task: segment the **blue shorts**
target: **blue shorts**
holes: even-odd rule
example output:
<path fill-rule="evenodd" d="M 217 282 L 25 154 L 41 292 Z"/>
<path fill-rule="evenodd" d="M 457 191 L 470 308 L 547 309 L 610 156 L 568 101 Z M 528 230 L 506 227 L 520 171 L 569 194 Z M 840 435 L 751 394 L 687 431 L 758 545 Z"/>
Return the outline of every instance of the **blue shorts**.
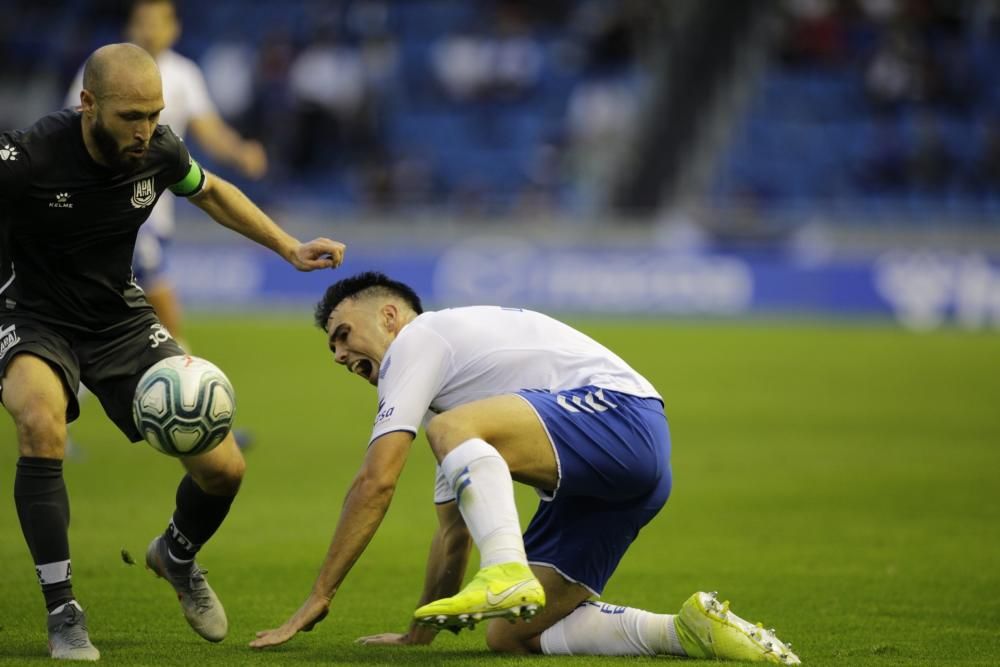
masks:
<path fill-rule="evenodd" d="M 529 562 L 553 567 L 566 579 L 579 583 L 599 595 L 639 530 L 651 520 L 665 504 L 671 490 L 670 435 L 662 403 L 658 399 L 637 397 L 590 386 L 554 393 L 543 391 L 522 391 L 517 393 L 535 409 L 553 445 L 559 470 L 559 486 L 542 500 L 524 535 L 525 546 Z"/>

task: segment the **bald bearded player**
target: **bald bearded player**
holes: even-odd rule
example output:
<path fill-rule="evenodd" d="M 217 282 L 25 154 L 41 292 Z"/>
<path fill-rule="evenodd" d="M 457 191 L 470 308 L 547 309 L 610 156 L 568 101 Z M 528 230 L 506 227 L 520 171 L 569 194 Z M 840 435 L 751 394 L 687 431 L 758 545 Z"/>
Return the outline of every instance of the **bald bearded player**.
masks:
<path fill-rule="evenodd" d="M 134 278 L 131 263 L 138 230 L 165 189 L 189 200 L 218 222 L 279 254 L 300 271 L 337 267 L 343 259 L 344 245 L 322 237 L 303 244 L 283 230 L 231 184 L 201 169 L 172 130 L 157 123 L 164 106 L 160 73 L 148 52 L 132 44 L 112 44 L 96 50 L 86 62 L 80 110 L 64 110 L 45 116 L 27 129 L 0 133 L 0 400 L 16 425 L 19 453 L 14 488 L 16 509 L 46 603 L 50 656 L 57 659 L 98 660 L 100 653 L 90 640 L 83 609 L 74 596 L 68 534 L 70 511 L 62 467 L 68 424 L 80 414 L 76 397 L 81 381 L 97 395 L 107 415 L 132 442 L 142 440 L 131 419 L 130 406 L 139 377 L 158 360 L 184 353 L 160 323 Z M 208 641 L 221 641 L 229 630 L 225 611 L 194 559 L 197 553 L 223 522 L 239 488 L 246 464 L 231 434 L 214 451 L 181 460 L 186 471 L 176 492 L 176 506 L 165 531 L 151 541 L 146 565 L 172 585 L 191 628 Z"/>

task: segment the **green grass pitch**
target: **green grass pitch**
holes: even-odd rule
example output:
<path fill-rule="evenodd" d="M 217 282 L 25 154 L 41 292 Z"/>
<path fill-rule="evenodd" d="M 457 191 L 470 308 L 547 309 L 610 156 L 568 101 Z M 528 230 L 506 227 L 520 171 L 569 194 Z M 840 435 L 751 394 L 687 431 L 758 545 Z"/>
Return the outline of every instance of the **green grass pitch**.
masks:
<path fill-rule="evenodd" d="M 661 515 L 644 531 L 604 593 L 606 601 L 670 613 L 694 590 L 718 590 L 742 616 L 774 626 L 810 665 L 1000 665 L 1000 336 L 952 331 L 918 335 L 875 324 L 633 322 L 580 320 L 576 324 L 615 350 L 653 381 L 665 397 L 673 434 L 674 494 Z M 483 630 L 439 637 L 430 648 L 388 649 L 354 645 L 357 636 L 404 629 L 421 588 L 424 559 L 433 527 L 431 455 L 422 435 L 416 442 L 392 507 L 379 533 L 344 585 L 326 621 L 282 647 L 257 654 L 246 647 L 255 631 L 280 624 L 299 605 L 309 590 L 335 524 L 344 493 L 363 456 L 376 401 L 374 390 L 334 365 L 306 311 L 298 319 L 254 316 L 195 319 L 188 330 L 197 352 L 226 369 L 237 389 L 239 424 L 256 435 L 243 490 L 226 524 L 199 557 L 230 615 L 230 635 L 222 645 L 209 645 L 188 629 L 168 586 L 141 567 L 145 545 L 168 521 L 180 466 L 143 444 L 129 445 L 91 399 L 71 431 L 81 450 L 65 467 L 72 504 L 71 542 L 76 593 L 86 608 L 93 639 L 108 665 L 403 664 L 636 664 L 636 659 L 578 658 L 509 658 L 486 653 Z M 17 451 L 10 419 L 0 416 L 0 490 L 0 664 L 45 664 L 44 610 L 14 510 L 11 487 Z M 525 520 L 534 509 L 533 493 L 522 488 L 518 500 Z M 130 567 L 118 555 L 124 546 L 139 563 Z"/>

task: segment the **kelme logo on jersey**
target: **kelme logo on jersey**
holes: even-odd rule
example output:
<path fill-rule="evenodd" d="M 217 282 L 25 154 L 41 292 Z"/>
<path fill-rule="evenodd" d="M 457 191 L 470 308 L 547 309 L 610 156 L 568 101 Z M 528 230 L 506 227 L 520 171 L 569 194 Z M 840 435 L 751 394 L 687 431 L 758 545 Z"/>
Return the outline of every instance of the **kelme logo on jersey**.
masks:
<path fill-rule="evenodd" d="M 71 195 L 65 192 L 56 194 L 56 202 L 49 202 L 49 207 L 56 208 L 73 208 L 73 203 L 68 201 Z"/>
<path fill-rule="evenodd" d="M 4 144 L 2 148 L 0 148 L 0 160 L 5 161 L 16 161 L 18 153 L 15 147 Z"/>
<path fill-rule="evenodd" d="M 134 188 L 131 203 L 134 208 L 142 208 L 147 207 L 153 203 L 156 197 L 153 180 L 151 177 L 134 183 Z"/>

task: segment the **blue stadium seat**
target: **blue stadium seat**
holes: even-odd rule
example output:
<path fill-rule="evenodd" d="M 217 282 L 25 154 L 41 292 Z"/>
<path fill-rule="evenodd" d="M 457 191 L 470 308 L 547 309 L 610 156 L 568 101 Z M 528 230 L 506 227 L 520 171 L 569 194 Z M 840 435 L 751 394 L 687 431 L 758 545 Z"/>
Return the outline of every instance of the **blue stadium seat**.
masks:
<path fill-rule="evenodd" d="M 748 190 L 766 192 L 773 207 L 797 207 L 812 197 L 818 202 L 833 203 L 844 211 L 876 220 L 911 218 L 918 224 L 941 218 L 984 213 L 989 206 L 976 198 L 970 187 L 982 153 L 982 121 L 967 111 L 914 103 L 903 104 L 898 114 L 878 117 L 865 96 L 862 65 L 881 40 L 878 28 L 862 25 L 848 27 L 848 42 L 853 58 L 839 66 L 785 66 L 775 60 L 731 134 L 728 155 L 717 162 L 718 169 L 710 191 L 715 199 L 738 195 Z M 900 177 L 905 177 L 906 161 L 913 154 L 924 123 L 930 117 L 952 160 L 950 181 L 939 189 L 921 191 L 912 185 L 901 192 L 867 192 L 880 183 L 864 177 L 889 140 L 897 142 Z M 965 44 L 966 55 L 976 69 L 987 71 L 980 82 L 987 90 L 988 108 L 1000 110 L 1000 40 L 993 38 Z"/>

